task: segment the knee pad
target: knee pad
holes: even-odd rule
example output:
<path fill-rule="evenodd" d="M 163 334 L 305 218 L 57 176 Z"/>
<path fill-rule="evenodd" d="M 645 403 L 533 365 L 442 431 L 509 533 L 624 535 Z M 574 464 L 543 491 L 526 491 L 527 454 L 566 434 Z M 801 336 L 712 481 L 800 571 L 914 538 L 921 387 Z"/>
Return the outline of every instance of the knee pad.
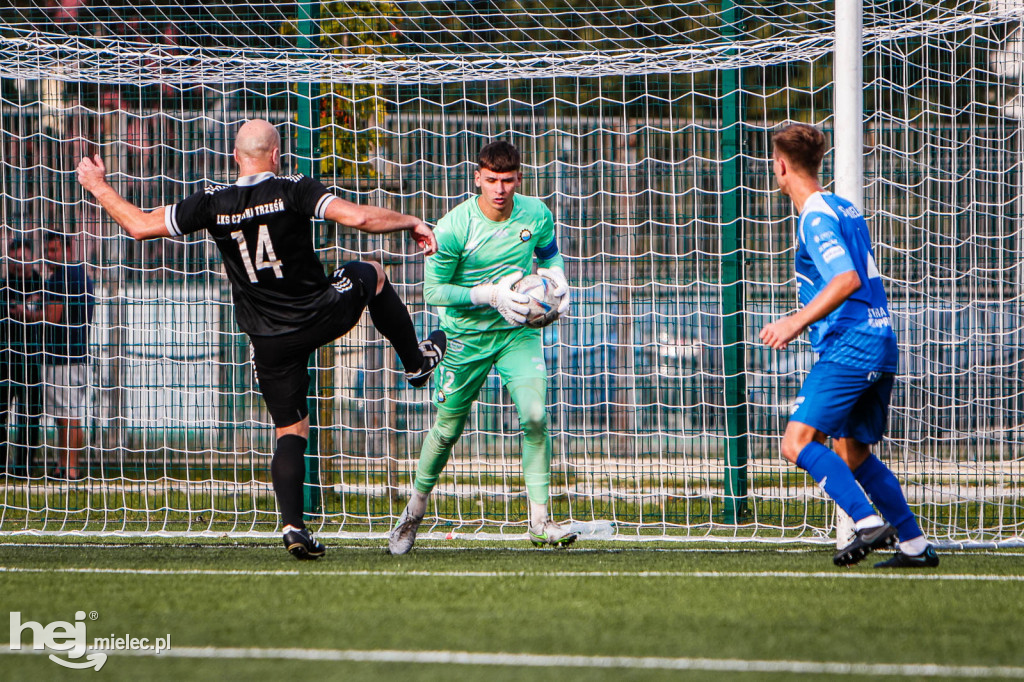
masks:
<path fill-rule="evenodd" d="M 342 283 L 346 280 L 359 282 L 365 292 L 370 298 L 375 294 L 377 283 L 377 271 L 375 267 L 368 263 L 360 261 L 351 261 L 334 270 L 329 279 L 333 287 L 338 288 L 337 284 Z"/>

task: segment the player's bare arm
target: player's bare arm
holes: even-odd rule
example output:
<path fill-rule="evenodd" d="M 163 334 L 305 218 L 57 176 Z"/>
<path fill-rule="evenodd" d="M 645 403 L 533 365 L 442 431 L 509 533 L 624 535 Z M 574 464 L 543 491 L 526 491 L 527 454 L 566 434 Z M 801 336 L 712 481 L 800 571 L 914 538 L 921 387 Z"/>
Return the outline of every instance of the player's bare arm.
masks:
<path fill-rule="evenodd" d="M 359 205 L 336 197 L 328 205 L 325 212 L 326 219 L 369 233 L 386 233 L 405 230 L 409 231 L 424 255 L 429 256 L 437 252 L 437 242 L 432 229 L 418 218 L 381 207 Z"/>
<path fill-rule="evenodd" d="M 789 343 L 798 336 L 811 324 L 825 317 L 835 310 L 861 287 L 860 278 L 855 270 L 850 270 L 834 277 L 825 288 L 804 307 L 797 312 L 764 326 L 760 332 L 759 337 L 766 345 L 776 350 L 784 349 Z"/>
<path fill-rule="evenodd" d="M 161 207 L 149 212 L 144 211 L 122 198 L 105 179 L 106 169 L 101 157 L 97 154 L 93 157 L 86 157 L 81 160 L 76 169 L 78 182 L 90 193 L 110 216 L 132 237 L 137 240 L 143 240 L 171 236 L 164 222 L 165 207 Z"/>

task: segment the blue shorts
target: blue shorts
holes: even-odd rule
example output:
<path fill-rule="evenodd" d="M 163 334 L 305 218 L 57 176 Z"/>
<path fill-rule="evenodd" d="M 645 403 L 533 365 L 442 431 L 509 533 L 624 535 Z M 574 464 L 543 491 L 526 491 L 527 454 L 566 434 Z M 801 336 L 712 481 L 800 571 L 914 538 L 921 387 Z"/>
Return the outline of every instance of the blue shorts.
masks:
<path fill-rule="evenodd" d="M 827 361 L 815 364 L 803 384 L 789 420 L 809 425 L 833 438 L 851 437 L 861 443 L 870 445 L 880 441 L 886 428 L 888 408 L 894 381 L 894 373 L 851 368 Z"/>

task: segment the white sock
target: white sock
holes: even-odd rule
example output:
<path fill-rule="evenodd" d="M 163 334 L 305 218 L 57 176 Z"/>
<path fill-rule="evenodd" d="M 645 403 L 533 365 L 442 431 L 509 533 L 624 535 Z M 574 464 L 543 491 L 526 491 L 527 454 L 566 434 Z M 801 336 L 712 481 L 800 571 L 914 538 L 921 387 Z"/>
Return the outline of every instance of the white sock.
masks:
<path fill-rule="evenodd" d="M 424 516 L 426 510 L 429 497 L 429 493 L 423 493 L 418 490 L 414 490 L 413 494 L 408 503 L 407 507 L 411 515 L 415 517 L 420 517 Z"/>
<path fill-rule="evenodd" d="M 881 527 L 884 523 L 882 518 L 876 514 L 873 514 L 865 518 L 855 522 L 855 529 L 858 531 Z"/>
<path fill-rule="evenodd" d="M 547 504 L 539 504 L 530 500 L 530 523 L 531 527 L 539 527 L 544 525 L 548 520 Z"/>
<path fill-rule="evenodd" d="M 923 535 L 906 541 L 901 541 L 899 544 L 899 548 L 902 553 L 908 556 L 919 556 L 925 552 L 930 545 Z"/>

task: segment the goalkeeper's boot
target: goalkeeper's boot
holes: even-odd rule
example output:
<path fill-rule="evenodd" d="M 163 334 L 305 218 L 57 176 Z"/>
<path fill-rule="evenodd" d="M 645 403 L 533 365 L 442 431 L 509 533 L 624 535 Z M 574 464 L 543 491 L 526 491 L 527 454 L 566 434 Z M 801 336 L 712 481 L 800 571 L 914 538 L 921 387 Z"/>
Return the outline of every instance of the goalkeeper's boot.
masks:
<path fill-rule="evenodd" d="M 309 530 L 304 528 L 299 529 L 287 524 L 284 528 L 283 541 L 288 551 L 296 558 L 302 560 L 314 560 L 324 556 L 326 549 L 312 534 Z"/>
<path fill-rule="evenodd" d="M 836 566 L 851 566 L 859 562 L 868 555 L 871 551 L 885 547 L 893 546 L 898 541 L 898 533 L 892 525 L 885 523 L 880 526 L 857 531 L 854 540 L 835 554 L 833 561 Z"/>
<path fill-rule="evenodd" d="M 401 555 L 409 553 L 414 545 L 419 526 L 423 520 L 422 516 L 417 517 L 411 514 L 407 505 L 399 517 L 395 526 L 389 534 L 388 545 L 389 553 L 393 555 Z"/>
<path fill-rule="evenodd" d="M 939 566 L 939 558 L 936 553 L 934 548 L 930 544 L 922 554 L 914 556 L 905 554 L 901 551 L 897 551 L 893 557 L 885 561 L 879 562 L 874 565 L 875 568 L 933 568 Z"/>
<path fill-rule="evenodd" d="M 427 382 L 432 372 L 441 361 L 446 351 L 447 341 L 445 332 L 441 330 L 435 330 L 423 341 L 418 344 L 423 356 L 422 366 L 417 370 L 406 373 L 406 378 L 412 387 L 423 387 Z"/>
<path fill-rule="evenodd" d="M 531 526 L 529 530 L 529 537 L 535 547 L 552 546 L 558 548 L 565 548 L 572 544 L 578 538 L 577 534 L 568 530 L 568 528 L 560 526 L 549 519 L 541 525 L 535 526 Z"/>

